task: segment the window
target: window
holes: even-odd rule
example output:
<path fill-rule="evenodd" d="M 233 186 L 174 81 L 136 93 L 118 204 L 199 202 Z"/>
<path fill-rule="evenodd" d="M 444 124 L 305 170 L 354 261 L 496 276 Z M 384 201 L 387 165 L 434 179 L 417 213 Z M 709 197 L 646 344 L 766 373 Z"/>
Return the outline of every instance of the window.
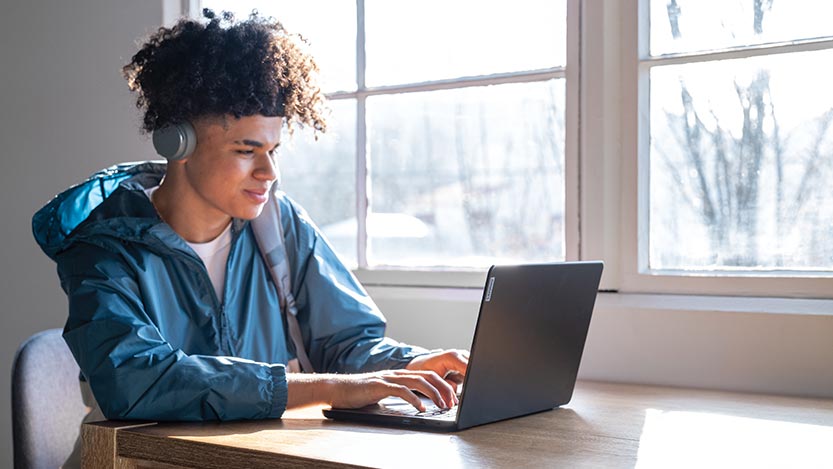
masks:
<path fill-rule="evenodd" d="M 813 73 L 816 64 L 833 61 L 833 49 L 808 51 L 790 44 L 832 32 L 824 13 L 833 13 L 827 2 L 722 1 L 717 9 L 708 2 L 685 0 L 651 0 L 650 56 L 643 61 L 650 75 L 650 99 L 649 268 L 664 270 L 833 270 L 833 194 L 827 184 L 833 152 L 833 90 L 825 73 Z M 773 41 L 786 42 L 783 50 L 760 49 Z M 685 250 L 678 249 L 686 237 Z"/>
<path fill-rule="evenodd" d="M 627 0 L 603 3 L 584 0 L 493 2 L 386 1 L 382 0 L 286 2 L 201 0 L 202 6 L 244 14 L 254 8 L 280 18 L 289 29 L 305 34 L 321 67 L 333 110 L 332 131 L 314 144 L 302 133 L 282 156 L 285 189 L 305 206 L 346 261 L 356 267 L 361 280 L 370 284 L 482 286 L 482 266 L 497 262 L 602 259 L 607 263 L 601 288 L 631 293 L 670 293 L 833 298 L 833 192 L 827 186 L 833 175 L 833 93 L 824 64 L 833 59 L 833 7 L 823 0 Z"/>
<path fill-rule="evenodd" d="M 648 0 L 629 2 L 639 14 L 635 20 L 637 63 L 631 79 L 638 98 L 628 112 L 635 124 L 622 132 L 636 134 L 635 159 L 638 174 L 624 188 L 636 192 L 635 241 L 637 253 L 626 267 L 625 289 L 651 291 L 740 292 L 763 294 L 829 296 L 833 259 L 833 194 L 827 184 L 833 174 L 833 95 L 825 73 L 818 73 L 816 64 L 833 60 L 833 27 L 823 19 L 833 8 L 821 0 L 784 2 L 749 0 L 720 1 Z"/>
<path fill-rule="evenodd" d="M 431 0 L 390 2 L 381 0 L 296 2 L 203 0 L 200 6 L 244 16 L 254 8 L 279 19 L 290 31 L 305 35 L 322 71 L 322 82 L 331 102 L 331 130 L 315 143 L 301 131 L 280 157 L 284 189 L 305 207 L 346 262 L 361 269 L 399 269 L 462 270 L 476 268 L 479 286 L 483 268 L 493 263 L 566 259 L 565 216 L 566 1 L 519 0 L 512 3 Z"/>

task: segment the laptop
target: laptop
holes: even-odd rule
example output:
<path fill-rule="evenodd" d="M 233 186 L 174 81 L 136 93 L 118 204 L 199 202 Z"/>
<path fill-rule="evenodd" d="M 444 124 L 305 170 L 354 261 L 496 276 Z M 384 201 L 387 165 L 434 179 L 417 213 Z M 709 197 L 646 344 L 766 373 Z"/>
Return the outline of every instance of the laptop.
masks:
<path fill-rule="evenodd" d="M 463 383 L 458 405 L 449 410 L 440 409 L 425 397 L 426 412 L 419 412 L 410 404 L 400 398 L 387 398 L 376 404 L 357 409 L 332 408 L 323 411 L 327 418 L 385 425 L 444 431 L 453 431 L 548 410 L 568 403 L 572 396 L 603 268 L 602 261 L 586 261 L 539 264 L 492 266 L 487 275 L 471 349 L 468 369 Z"/>

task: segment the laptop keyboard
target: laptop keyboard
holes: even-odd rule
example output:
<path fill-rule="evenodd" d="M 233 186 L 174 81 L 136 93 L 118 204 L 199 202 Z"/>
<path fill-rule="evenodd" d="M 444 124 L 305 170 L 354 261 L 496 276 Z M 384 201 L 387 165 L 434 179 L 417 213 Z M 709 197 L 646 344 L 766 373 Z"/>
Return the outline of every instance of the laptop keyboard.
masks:
<path fill-rule="evenodd" d="M 457 405 L 449 409 L 443 409 L 433 405 L 429 406 L 426 406 L 426 410 L 422 413 L 413 407 L 388 407 L 381 411 L 382 414 L 404 416 L 427 417 L 438 418 L 445 420 L 453 420 L 456 418 L 457 410 Z"/>

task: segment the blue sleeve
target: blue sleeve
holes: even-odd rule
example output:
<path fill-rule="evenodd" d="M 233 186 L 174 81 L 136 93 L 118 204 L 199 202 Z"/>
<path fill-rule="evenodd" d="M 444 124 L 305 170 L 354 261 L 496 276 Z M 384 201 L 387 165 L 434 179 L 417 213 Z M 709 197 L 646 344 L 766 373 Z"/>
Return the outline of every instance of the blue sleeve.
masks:
<path fill-rule="evenodd" d="M 342 263 L 329 244 L 303 210 L 286 198 L 282 207 L 282 219 L 287 250 L 293 276 L 293 291 L 298 309 L 298 317 L 308 354 L 316 371 L 349 373 L 403 368 L 415 357 L 428 352 L 423 348 L 407 345 L 385 337 L 385 318 L 368 294 L 346 266 Z"/>
<path fill-rule="evenodd" d="M 108 419 L 174 420 L 187 421 L 279 418 L 286 409 L 287 389 L 284 365 L 260 363 L 233 357 L 190 355 L 172 347 L 145 313 L 142 298 L 134 273 L 118 254 L 103 248 L 86 244 L 77 244 L 59 256 L 58 267 L 62 285 L 69 299 L 69 315 L 64 332 L 64 337 L 89 384 L 102 411 Z"/>

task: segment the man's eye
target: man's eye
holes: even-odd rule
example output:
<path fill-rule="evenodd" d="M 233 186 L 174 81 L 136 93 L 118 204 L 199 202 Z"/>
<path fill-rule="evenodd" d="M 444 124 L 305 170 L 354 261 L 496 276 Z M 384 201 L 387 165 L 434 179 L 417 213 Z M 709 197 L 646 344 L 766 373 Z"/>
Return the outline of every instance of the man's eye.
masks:
<path fill-rule="evenodd" d="M 255 152 L 252 150 L 236 150 L 235 152 L 242 155 L 251 155 Z"/>

